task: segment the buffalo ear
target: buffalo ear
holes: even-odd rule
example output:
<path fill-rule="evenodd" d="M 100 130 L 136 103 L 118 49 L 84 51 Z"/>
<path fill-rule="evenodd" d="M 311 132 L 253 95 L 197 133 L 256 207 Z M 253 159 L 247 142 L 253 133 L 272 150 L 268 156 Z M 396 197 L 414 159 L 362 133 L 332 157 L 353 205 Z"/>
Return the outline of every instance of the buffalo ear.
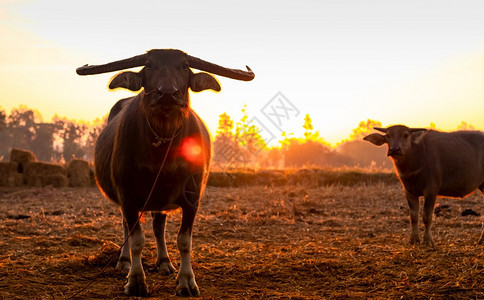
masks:
<path fill-rule="evenodd" d="M 195 92 L 199 92 L 204 90 L 211 89 L 217 92 L 221 90 L 221 88 L 217 80 L 212 76 L 206 73 L 201 72 L 203 73 L 198 73 L 191 75 L 189 85 L 190 89 Z"/>
<path fill-rule="evenodd" d="M 380 146 L 386 143 L 386 137 L 383 135 L 376 133 L 374 133 L 369 135 L 365 137 L 364 136 L 364 140 L 368 141 L 378 146 Z"/>
<path fill-rule="evenodd" d="M 411 129 L 411 131 L 412 139 L 413 143 L 417 144 L 421 142 L 422 141 L 424 136 L 426 135 L 428 131 L 426 129 L 420 128 L 418 129 Z"/>
<path fill-rule="evenodd" d="M 120 88 L 124 88 L 128 89 L 132 91 L 137 91 L 141 89 L 142 87 L 142 78 L 141 74 L 129 71 L 125 72 L 123 72 L 116 75 L 111 81 L 109 85 L 110 90 L 111 89 Z"/>

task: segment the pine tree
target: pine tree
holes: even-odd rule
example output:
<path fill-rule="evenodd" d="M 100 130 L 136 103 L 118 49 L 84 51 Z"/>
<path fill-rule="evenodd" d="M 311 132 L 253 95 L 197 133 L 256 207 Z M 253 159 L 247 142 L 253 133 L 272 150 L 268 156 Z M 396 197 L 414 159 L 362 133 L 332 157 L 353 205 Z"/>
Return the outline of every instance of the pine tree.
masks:
<path fill-rule="evenodd" d="M 233 122 L 229 115 L 228 114 L 224 112 L 223 114 L 219 115 L 219 124 L 217 132 L 217 136 L 223 136 L 232 137 L 233 135 Z"/>
<path fill-rule="evenodd" d="M 312 129 L 313 131 L 312 121 L 309 115 L 310 114 L 306 114 L 304 121 L 304 123 L 303 128 L 305 129 L 304 136 L 306 140 L 309 140 L 313 134 Z"/>

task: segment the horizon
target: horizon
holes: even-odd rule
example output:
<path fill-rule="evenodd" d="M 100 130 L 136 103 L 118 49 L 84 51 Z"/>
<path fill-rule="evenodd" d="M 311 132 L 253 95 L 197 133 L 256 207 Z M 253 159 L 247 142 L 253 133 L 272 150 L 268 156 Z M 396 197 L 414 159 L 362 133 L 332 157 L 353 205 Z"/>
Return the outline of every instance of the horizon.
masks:
<path fill-rule="evenodd" d="M 257 122 L 248 122 L 247 126 L 253 126 L 261 133 L 261 137 L 267 144 L 263 147 L 268 149 L 275 148 L 282 149 L 283 143 L 293 139 L 299 142 L 310 141 L 316 142 L 324 145 L 334 150 L 345 143 L 359 140 L 360 136 L 371 132 L 375 132 L 374 126 L 379 127 L 381 123 L 379 120 L 373 120 L 369 119 L 359 121 L 347 136 L 334 143 L 328 142 L 320 133 L 318 129 L 312 126 L 313 119 L 307 113 L 301 125 L 297 135 L 295 132 L 287 133 L 283 132 L 279 139 L 269 140 L 265 139 L 263 132 L 264 128 L 257 127 Z M 60 119 L 64 119 L 79 125 L 86 125 L 90 127 L 100 126 L 107 118 L 108 114 L 101 118 L 97 118 L 91 121 L 79 120 L 56 114 L 49 120 L 45 119 L 41 112 L 35 108 L 21 104 L 17 107 L 13 107 L 9 112 L 0 106 L 0 112 L 5 111 L 7 119 L 14 109 L 19 111 L 29 110 L 33 112 L 33 116 L 34 122 L 38 124 L 43 123 L 54 123 L 56 118 Z M 445 132 L 464 130 L 475 130 L 482 131 L 473 124 L 462 121 L 450 130 L 441 129 L 438 125 L 432 122 L 427 126 L 423 126 L 423 128 Z M 236 132 L 236 128 L 237 124 L 243 125 L 244 112 L 240 112 L 240 117 L 236 119 L 224 112 L 223 114 L 227 115 L 233 123 L 233 128 L 229 131 L 234 135 Z M 210 134 L 214 142 L 219 135 L 217 131 L 221 128 L 217 127 Z M 307 130 L 305 121 L 308 116 L 311 128 Z M 395 125 L 406 125 L 404 124 L 389 124 L 381 127 L 389 127 Z M 217 121 L 221 120 L 222 115 L 220 115 Z"/>

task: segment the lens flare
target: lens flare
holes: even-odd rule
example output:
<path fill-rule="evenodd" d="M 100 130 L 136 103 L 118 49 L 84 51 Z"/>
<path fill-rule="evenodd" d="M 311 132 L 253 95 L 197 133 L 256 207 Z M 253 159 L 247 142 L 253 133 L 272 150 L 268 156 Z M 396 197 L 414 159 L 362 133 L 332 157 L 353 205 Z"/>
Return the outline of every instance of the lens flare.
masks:
<path fill-rule="evenodd" d="M 202 148 L 200 144 L 195 138 L 191 137 L 188 137 L 183 140 L 181 147 L 181 155 L 188 161 L 192 163 L 197 163 L 201 162 L 202 158 Z"/>

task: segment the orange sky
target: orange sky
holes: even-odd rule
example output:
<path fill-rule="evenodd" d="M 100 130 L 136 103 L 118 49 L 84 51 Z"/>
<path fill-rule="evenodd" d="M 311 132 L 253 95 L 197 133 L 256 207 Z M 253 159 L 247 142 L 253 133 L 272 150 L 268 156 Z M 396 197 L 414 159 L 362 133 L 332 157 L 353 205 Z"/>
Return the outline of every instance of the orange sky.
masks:
<path fill-rule="evenodd" d="M 247 104 L 249 117 L 273 136 L 279 137 L 282 131 L 293 132 L 301 137 L 305 114 L 310 113 L 315 128 L 325 140 L 333 144 L 348 137 L 361 120 L 372 119 L 381 121 L 384 126 L 399 123 L 415 127 L 428 126 L 432 122 L 443 130 L 453 130 L 463 121 L 484 129 L 484 7 L 484 1 L 308 1 L 304 3 L 272 1 L 248 1 L 237 3 L 220 1 L 171 3 L 152 1 L 139 1 L 136 6 L 120 6 L 119 2 L 86 0 L 81 3 L 48 0 L 44 1 L 9 0 L 2 2 L 0 13 L 0 106 L 8 110 L 21 104 L 38 109 L 48 121 L 55 113 L 73 119 L 91 120 L 104 116 L 118 99 L 132 94 L 124 91 L 109 92 L 106 87 L 112 74 L 83 77 L 75 75 L 75 68 L 86 63 L 99 64 L 136 55 L 153 48 L 177 48 L 199 57 L 228 67 L 239 68 L 249 65 L 257 75 L 253 82 L 241 82 L 219 77 L 222 87 L 221 93 L 205 92 L 191 95 L 193 106 L 214 134 L 220 113 L 226 112 L 236 120 L 240 119 L 242 106 Z M 279 125 L 267 109 L 276 108 L 279 99 L 294 108 Z"/>

